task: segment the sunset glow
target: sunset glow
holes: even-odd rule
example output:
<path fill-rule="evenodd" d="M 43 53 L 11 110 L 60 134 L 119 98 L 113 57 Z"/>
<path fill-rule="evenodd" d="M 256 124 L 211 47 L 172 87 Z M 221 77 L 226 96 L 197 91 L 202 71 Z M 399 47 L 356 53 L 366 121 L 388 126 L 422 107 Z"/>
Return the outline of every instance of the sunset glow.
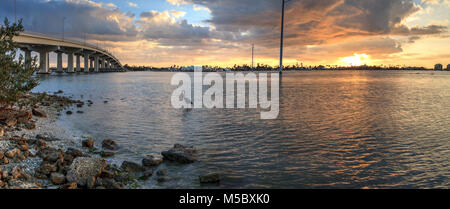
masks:
<path fill-rule="evenodd" d="M 360 66 L 365 64 L 367 65 L 370 58 L 369 55 L 363 54 L 359 54 L 355 53 L 354 56 L 345 57 L 341 59 L 342 64 L 346 66 Z"/>
<path fill-rule="evenodd" d="M 200 65 L 214 65 L 224 67 L 236 65 L 251 65 L 251 45 L 255 46 L 254 62 L 274 66 L 279 64 L 280 28 L 280 2 L 275 0 L 229 0 L 225 1 L 181 0 L 132 0 L 128 1 L 116 0 L 17 0 L 17 17 L 23 19 L 26 30 L 61 37 L 62 33 L 62 21 L 65 17 L 64 36 L 97 44 L 111 51 L 125 63 L 132 65 L 142 65 L 158 67 Z M 433 67 L 437 63 L 450 64 L 450 34 L 448 29 L 450 25 L 450 4 L 448 0 L 375 0 L 353 1 L 332 0 L 328 1 L 302 0 L 293 0 L 287 4 L 285 26 L 284 65 L 293 65 L 301 63 L 306 66 L 329 65 L 355 66 L 364 64 L 373 65 L 397 65 Z M 13 0 L 0 5 L 0 14 L 14 20 Z M 51 65 L 54 65 L 55 55 L 50 54 Z"/>

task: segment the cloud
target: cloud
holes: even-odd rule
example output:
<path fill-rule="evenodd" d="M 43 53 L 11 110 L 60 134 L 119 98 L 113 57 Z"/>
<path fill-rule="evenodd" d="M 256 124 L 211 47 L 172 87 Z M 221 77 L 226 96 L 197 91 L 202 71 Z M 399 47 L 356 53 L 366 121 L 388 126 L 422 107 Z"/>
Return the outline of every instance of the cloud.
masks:
<path fill-rule="evenodd" d="M 84 38 L 92 39 L 101 37 L 101 40 L 110 40 L 119 41 L 134 40 L 139 32 L 133 23 L 134 17 L 132 14 L 126 14 L 118 10 L 111 4 L 98 3 L 87 0 L 73 0 L 57 1 L 51 0 L 47 1 L 31 0 L 17 0 L 17 7 L 18 17 L 23 19 L 25 30 L 44 33 L 57 36 L 62 35 L 63 21 L 65 17 L 64 26 L 64 32 L 66 37 Z M 10 17 L 14 15 L 9 8 L 5 6 L 0 6 L 0 14 Z"/>
<path fill-rule="evenodd" d="M 442 33 L 446 31 L 446 27 L 437 25 L 409 28 L 402 23 L 404 19 L 419 11 L 420 7 L 410 0 L 367 0 L 363 1 L 357 0 L 301 0 L 288 3 L 286 15 L 286 37 L 290 42 L 304 45 L 328 43 L 354 37 L 365 36 L 394 35 L 429 35 Z M 276 46 L 280 23 L 280 2 L 269 0 L 230 0 L 226 1 L 216 0 L 187 0 L 191 3 L 209 8 L 212 18 L 208 21 L 219 31 L 250 34 L 250 36 L 241 36 L 244 40 L 252 39 L 256 42 Z"/>
<path fill-rule="evenodd" d="M 189 4 L 186 0 L 167 0 L 167 2 L 173 5 L 177 5 L 177 6 Z"/>
<path fill-rule="evenodd" d="M 138 5 L 135 3 L 131 2 L 127 2 L 130 7 L 136 7 L 137 9 Z"/>
<path fill-rule="evenodd" d="M 180 46 L 185 45 L 197 45 L 201 44 L 203 39 L 206 39 L 210 37 L 210 33 L 209 28 L 205 27 L 197 26 L 190 24 L 185 19 L 181 20 L 177 20 L 186 14 L 184 12 L 176 11 L 166 11 L 161 12 L 155 11 L 144 12 L 140 14 L 140 19 L 136 23 L 141 29 L 141 37 L 148 40 L 157 41 L 162 45 Z"/>

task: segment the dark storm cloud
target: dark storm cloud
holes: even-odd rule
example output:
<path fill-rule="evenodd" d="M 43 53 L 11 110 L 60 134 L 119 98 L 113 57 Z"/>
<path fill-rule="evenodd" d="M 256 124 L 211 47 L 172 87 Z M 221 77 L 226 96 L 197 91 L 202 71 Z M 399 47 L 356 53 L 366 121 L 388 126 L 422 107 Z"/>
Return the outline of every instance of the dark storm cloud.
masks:
<path fill-rule="evenodd" d="M 288 42 L 305 45 L 326 43 L 357 36 L 398 35 L 423 35 L 438 34 L 446 31 L 446 27 L 434 25 L 423 27 L 408 28 L 401 21 L 421 9 L 411 0 L 294 0 L 288 3 L 286 15 L 286 37 Z M 235 37 L 245 40 L 251 39 L 269 47 L 276 47 L 277 38 L 279 34 L 281 0 L 187 0 L 192 3 L 202 5 L 210 9 L 212 17 L 208 22 L 214 25 L 218 31 L 225 31 L 238 33 L 247 32 L 250 36 L 241 36 L 240 34 Z"/>

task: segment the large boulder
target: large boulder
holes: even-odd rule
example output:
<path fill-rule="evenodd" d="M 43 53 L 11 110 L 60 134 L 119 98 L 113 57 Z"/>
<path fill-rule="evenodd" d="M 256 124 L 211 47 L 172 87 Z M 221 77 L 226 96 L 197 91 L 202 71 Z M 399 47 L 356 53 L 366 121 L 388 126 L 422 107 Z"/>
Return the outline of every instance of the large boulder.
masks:
<path fill-rule="evenodd" d="M 105 160 L 100 158 L 79 157 L 75 159 L 70 167 L 66 177 L 68 182 L 76 182 L 78 185 L 82 186 L 86 186 L 86 185 L 90 179 L 94 178 L 101 174 L 104 169 L 106 168 L 107 164 Z"/>
<path fill-rule="evenodd" d="M 188 163 L 192 163 L 196 161 L 196 158 L 197 152 L 193 146 L 184 146 L 180 144 L 175 144 L 173 148 L 167 151 L 164 151 L 161 153 L 164 159 L 169 161 L 187 164 Z"/>

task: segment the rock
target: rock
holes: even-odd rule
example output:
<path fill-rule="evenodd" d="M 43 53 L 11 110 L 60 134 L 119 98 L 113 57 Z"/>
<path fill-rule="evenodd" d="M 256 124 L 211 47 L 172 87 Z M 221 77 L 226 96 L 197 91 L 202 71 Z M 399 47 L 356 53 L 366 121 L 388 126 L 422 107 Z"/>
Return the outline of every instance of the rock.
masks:
<path fill-rule="evenodd" d="M 4 135 L 4 129 L 0 127 L 0 137 L 3 137 Z"/>
<path fill-rule="evenodd" d="M 24 151 L 28 151 L 30 149 L 28 145 L 24 144 L 22 145 L 20 145 L 20 150 L 26 152 Z"/>
<path fill-rule="evenodd" d="M 16 157 L 18 159 L 24 161 L 22 160 L 26 160 L 26 158 L 22 153 L 18 153 Z"/>
<path fill-rule="evenodd" d="M 38 154 L 44 161 L 55 162 L 59 159 L 59 154 L 61 154 L 60 151 L 57 150 L 53 148 L 44 148 L 39 151 Z"/>
<path fill-rule="evenodd" d="M 27 111 L 18 111 L 20 112 L 16 113 L 16 118 L 18 123 L 27 123 L 31 120 L 32 116 L 32 114 Z"/>
<path fill-rule="evenodd" d="M 5 156 L 9 158 L 13 158 L 19 154 L 20 152 L 20 150 L 16 148 L 14 149 L 9 151 L 5 153 Z"/>
<path fill-rule="evenodd" d="M 101 151 L 100 155 L 102 156 L 100 157 L 106 157 L 104 158 L 109 157 L 116 155 L 115 154 L 115 152 L 106 150 L 102 150 L 104 151 Z"/>
<path fill-rule="evenodd" d="M 9 175 L 7 171 L 2 171 L 2 177 L 3 179 L 7 179 Z"/>
<path fill-rule="evenodd" d="M 118 146 L 116 142 L 112 140 L 106 139 L 107 140 L 103 140 L 102 143 L 102 147 L 110 150 L 117 150 L 118 148 Z"/>
<path fill-rule="evenodd" d="M 141 180 L 146 180 L 152 176 L 153 174 L 153 169 L 149 169 L 149 170 L 144 171 L 143 176 L 142 175 Z"/>
<path fill-rule="evenodd" d="M 96 177 L 91 177 L 87 179 L 86 187 L 89 189 L 93 189 L 95 187 Z"/>
<path fill-rule="evenodd" d="M 100 175 L 101 178 L 114 178 L 115 174 L 113 172 L 106 170 L 104 170 Z"/>
<path fill-rule="evenodd" d="M 83 107 L 84 105 L 84 103 L 78 103 L 77 106 L 79 108 Z"/>
<path fill-rule="evenodd" d="M 197 152 L 194 148 L 193 146 L 184 146 L 179 144 L 175 144 L 173 148 L 167 151 L 164 151 L 160 154 L 162 154 L 164 159 L 170 161 L 187 164 L 185 163 L 192 163 L 196 161 L 196 156 Z"/>
<path fill-rule="evenodd" d="M 167 174 L 168 173 L 167 169 L 161 169 L 157 171 L 157 175 L 159 176 L 163 176 Z"/>
<path fill-rule="evenodd" d="M 77 183 L 75 182 L 70 183 L 66 184 L 59 188 L 61 189 L 72 190 L 77 189 Z"/>
<path fill-rule="evenodd" d="M 38 141 L 37 139 L 36 145 L 41 149 L 43 149 L 47 147 L 47 145 L 45 141 L 41 139 L 39 139 Z"/>
<path fill-rule="evenodd" d="M 79 185 L 81 186 L 85 186 L 88 182 L 89 178 L 96 177 L 101 174 L 104 169 L 105 169 L 107 165 L 105 160 L 100 158 L 79 157 L 75 159 L 70 167 L 66 177 L 69 182 L 75 182 Z"/>
<path fill-rule="evenodd" d="M 3 188 L 6 184 L 6 183 L 0 180 L 0 188 Z"/>
<path fill-rule="evenodd" d="M 36 169 L 36 173 L 39 174 L 41 174 L 47 176 L 51 174 L 52 172 L 56 172 L 57 170 L 57 166 L 54 164 L 52 164 L 48 162 L 43 161 L 45 162 L 42 162 L 40 166 Z"/>
<path fill-rule="evenodd" d="M 42 109 L 38 108 L 33 108 L 32 110 L 32 114 L 35 116 L 40 117 L 47 118 L 47 115 Z"/>
<path fill-rule="evenodd" d="M 142 160 L 142 165 L 146 167 L 153 167 L 157 166 L 161 164 L 163 160 L 161 159 L 157 159 L 150 155 L 147 156 L 147 157 Z"/>
<path fill-rule="evenodd" d="M 114 179 L 108 178 L 97 178 L 95 185 L 98 187 L 103 187 L 107 189 L 122 189 L 122 186 L 117 183 Z"/>
<path fill-rule="evenodd" d="M 216 173 L 211 173 L 206 175 L 200 176 L 199 175 L 199 179 L 200 183 L 216 183 L 220 182 L 220 174 Z"/>
<path fill-rule="evenodd" d="M 4 156 L 3 160 L 0 161 L 0 165 L 5 165 L 9 164 L 9 160 L 5 157 Z"/>
<path fill-rule="evenodd" d="M 138 164 L 133 162 L 125 161 L 124 161 L 121 166 L 122 169 L 127 172 L 140 172 L 144 171 L 144 168 Z"/>
<path fill-rule="evenodd" d="M 83 156 L 83 153 L 79 150 L 72 148 L 68 148 L 66 152 L 64 152 L 68 155 L 70 155 L 74 158 L 81 157 Z"/>
<path fill-rule="evenodd" d="M 8 127 L 12 127 L 16 125 L 17 123 L 17 119 L 15 118 L 8 118 L 5 122 L 5 123 Z"/>
<path fill-rule="evenodd" d="M 4 157 L 4 155 L 3 151 L 0 151 L 0 159 L 1 161 Z"/>
<path fill-rule="evenodd" d="M 82 147 L 93 148 L 94 146 L 94 140 L 91 138 L 87 139 L 82 141 Z"/>
<path fill-rule="evenodd" d="M 85 112 L 83 111 L 77 111 L 77 114 L 83 114 Z"/>
<path fill-rule="evenodd" d="M 27 122 L 29 123 L 25 123 L 25 128 L 29 130 L 33 130 L 36 129 L 36 123 L 34 122 Z"/>
<path fill-rule="evenodd" d="M 52 173 L 50 178 L 53 184 L 57 185 L 61 185 L 65 183 L 66 178 L 65 178 L 64 174 L 58 173 L 54 172 L 56 173 Z"/>
<path fill-rule="evenodd" d="M 68 115 L 72 115 L 74 113 L 71 111 L 67 111 L 66 114 Z"/>
<path fill-rule="evenodd" d="M 167 180 L 167 178 L 165 177 L 158 177 L 157 180 L 158 182 L 163 183 L 161 182 L 166 182 Z"/>
<path fill-rule="evenodd" d="M 57 90 L 59 91 L 55 92 L 55 94 L 62 94 L 64 92 L 61 90 Z"/>
<path fill-rule="evenodd" d="M 11 175 L 12 179 L 17 179 L 21 177 L 22 175 L 22 168 L 18 166 L 15 166 L 11 171 Z"/>
<path fill-rule="evenodd" d="M 36 139 L 45 141 L 50 142 L 56 141 L 60 141 L 60 139 L 50 136 L 46 134 L 44 135 L 38 134 L 37 136 L 36 134 Z"/>

